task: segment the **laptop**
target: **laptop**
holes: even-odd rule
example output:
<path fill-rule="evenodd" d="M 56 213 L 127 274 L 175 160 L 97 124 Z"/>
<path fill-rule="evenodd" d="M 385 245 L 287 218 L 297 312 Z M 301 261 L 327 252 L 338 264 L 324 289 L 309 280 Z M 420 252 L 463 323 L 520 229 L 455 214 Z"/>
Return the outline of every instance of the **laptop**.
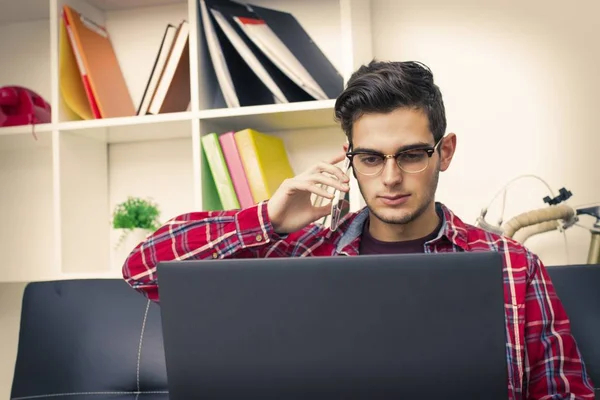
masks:
<path fill-rule="evenodd" d="M 157 266 L 167 372 L 171 400 L 205 399 L 318 400 L 481 398 L 506 400 L 508 396 L 502 261 L 500 254 L 493 252 L 449 253 L 290 258 L 236 259 L 162 262 Z"/>

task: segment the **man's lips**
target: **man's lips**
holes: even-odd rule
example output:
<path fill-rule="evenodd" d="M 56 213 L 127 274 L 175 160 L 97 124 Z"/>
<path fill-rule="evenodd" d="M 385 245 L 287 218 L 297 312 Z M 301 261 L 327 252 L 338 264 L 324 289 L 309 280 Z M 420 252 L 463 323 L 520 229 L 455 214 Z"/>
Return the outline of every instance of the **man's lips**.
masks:
<path fill-rule="evenodd" d="M 406 203 L 411 195 L 380 195 L 379 198 L 380 202 L 387 206 L 400 206 Z"/>
<path fill-rule="evenodd" d="M 398 200 L 398 199 L 410 196 L 411 195 L 405 194 L 403 195 L 380 195 L 377 197 L 384 199 L 393 201 L 394 200 Z"/>

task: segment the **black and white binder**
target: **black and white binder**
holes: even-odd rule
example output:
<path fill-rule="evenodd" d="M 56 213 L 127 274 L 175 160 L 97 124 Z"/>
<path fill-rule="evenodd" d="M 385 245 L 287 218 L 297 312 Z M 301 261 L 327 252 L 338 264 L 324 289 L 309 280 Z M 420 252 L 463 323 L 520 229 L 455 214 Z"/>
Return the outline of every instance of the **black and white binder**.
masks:
<path fill-rule="evenodd" d="M 213 3 L 209 0 L 199 0 L 203 30 L 213 67 L 227 107 L 235 107 L 257 105 L 272 104 L 276 103 L 274 96 L 240 55 L 219 26 L 209 9 Z"/>
<path fill-rule="evenodd" d="M 199 0 L 204 34 L 209 52 L 218 82 L 228 107 L 329 99 L 337 97 L 343 89 L 343 78 L 333 65 L 306 32 L 294 16 L 288 13 L 229 0 Z"/>

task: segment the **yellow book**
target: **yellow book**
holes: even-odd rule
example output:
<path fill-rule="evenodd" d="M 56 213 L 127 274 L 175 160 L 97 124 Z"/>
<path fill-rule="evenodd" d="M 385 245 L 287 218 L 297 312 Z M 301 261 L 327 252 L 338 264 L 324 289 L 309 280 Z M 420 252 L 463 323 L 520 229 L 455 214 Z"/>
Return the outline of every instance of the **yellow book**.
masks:
<path fill-rule="evenodd" d="M 290 164 L 286 150 L 283 141 L 279 138 L 275 136 L 266 134 L 250 129 L 246 129 L 235 133 L 234 137 L 238 148 L 246 176 L 250 187 L 254 202 L 257 203 L 270 198 L 285 179 L 292 178 L 295 174 Z"/>

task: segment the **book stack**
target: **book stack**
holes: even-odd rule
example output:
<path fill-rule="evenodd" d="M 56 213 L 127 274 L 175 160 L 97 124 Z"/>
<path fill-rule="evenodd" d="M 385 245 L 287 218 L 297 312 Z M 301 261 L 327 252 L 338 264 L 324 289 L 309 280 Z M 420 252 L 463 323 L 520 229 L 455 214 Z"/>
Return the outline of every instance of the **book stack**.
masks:
<path fill-rule="evenodd" d="M 203 180 L 205 196 L 204 210 L 227 210 L 245 208 L 252 206 L 271 197 L 285 179 L 294 177 L 295 173 L 289 161 L 285 146 L 281 138 L 251 129 L 245 129 L 237 132 L 232 131 L 219 134 L 213 132 L 203 136 L 201 140 L 203 155 Z"/>
<path fill-rule="evenodd" d="M 156 114 L 185 111 L 189 109 L 191 97 L 190 88 L 189 37 L 189 24 L 187 20 L 182 20 L 178 26 L 171 24 L 167 25 L 148 81 L 141 101 L 137 110 L 138 115 Z"/>
<path fill-rule="evenodd" d="M 108 31 L 102 26 L 66 4 L 62 10 L 60 29 L 60 67 L 60 90 L 67 106 L 75 118 L 84 119 L 95 119 L 186 111 L 189 107 L 190 101 L 189 24 L 185 19 L 176 26 L 170 23 L 166 28 L 156 58 L 141 101 L 137 108 L 134 105 L 112 45 Z"/>
<path fill-rule="evenodd" d="M 218 134 L 214 132 L 203 136 L 201 140 L 202 154 L 202 175 L 204 199 L 203 210 L 208 211 L 243 209 L 253 206 L 262 201 L 270 199 L 285 179 L 289 179 L 295 177 L 295 172 L 291 166 L 284 143 L 279 137 L 259 132 L 253 129 L 246 129 L 239 131 L 231 131 Z M 311 199 L 312 204 L 317 207 L 326 205 L 331 200 L 312 194 Z M 340 215 L 348 213 L 348 198 L 346 194 L 338 204 L 345 204 Z M 331 222 L 331 215 L 328 215 L 314 222 L 325 225 Z M 317 184 L 328 192 L 333 193 L 333 189 L 329 186 Z"/>

